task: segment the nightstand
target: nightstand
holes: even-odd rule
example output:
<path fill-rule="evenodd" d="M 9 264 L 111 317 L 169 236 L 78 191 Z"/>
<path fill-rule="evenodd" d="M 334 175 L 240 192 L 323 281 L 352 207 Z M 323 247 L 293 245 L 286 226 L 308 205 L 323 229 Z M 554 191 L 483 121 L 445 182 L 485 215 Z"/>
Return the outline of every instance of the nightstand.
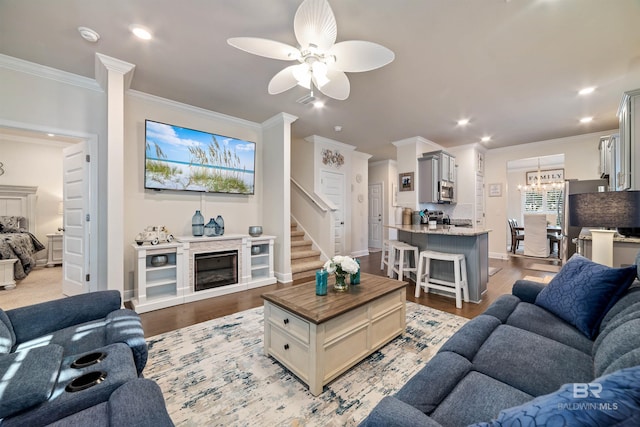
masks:
<path fill-rule="evenodd" d="M 62 264 L 63 260 L 63 234 L 47 234 L 48 242 L 48 250 L 47 248 L 48 256 L 47 267 L 52 267 L 59 264 Z"/>

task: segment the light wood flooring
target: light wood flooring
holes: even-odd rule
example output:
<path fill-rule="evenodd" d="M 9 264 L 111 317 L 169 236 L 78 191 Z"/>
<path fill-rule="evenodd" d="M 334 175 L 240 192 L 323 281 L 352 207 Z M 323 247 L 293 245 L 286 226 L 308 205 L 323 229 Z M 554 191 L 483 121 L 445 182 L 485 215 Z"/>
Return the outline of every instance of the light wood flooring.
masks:
<path fill-rule="evenodd" d="M 262 294 L 269 291 L 299 284 L 295 282 L 291 284 L 277 284 L 241 292 L 172 307 L 141 314 L 144 330 L 147 337 L 227 315 L 263 305 Z M 472 318 L 480 314 L 500 295 L 510 293 L 513 282 L 526 276 L 545 278 L 554 274 L 553 273 L 529 269 L 533 264 L 539 261 L 516 257 L 512 257 L 507 260 L 490 259 L 490 266 L 501 269 L 490 277 L 487 290 L 480 303 L 464 303 L 461 309 L 455 308 L 455 300 L 449 297 L 423 293 L 418 299 L 414 297 L 415 285 L 412 281 L 407 288 L 407 300 L 411 301 L 468 318 Z M 384 275 L 384 271 L 380 271 L 380 261 L 381 251 L 360 258 L 362 271 L 373 274 Z"/>

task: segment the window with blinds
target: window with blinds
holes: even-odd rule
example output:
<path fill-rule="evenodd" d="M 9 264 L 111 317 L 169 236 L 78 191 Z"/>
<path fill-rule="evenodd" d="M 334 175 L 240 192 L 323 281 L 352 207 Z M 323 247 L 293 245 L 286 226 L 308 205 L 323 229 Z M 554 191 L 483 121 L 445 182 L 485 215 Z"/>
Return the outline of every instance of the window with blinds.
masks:
<path fill-rule="evenodd" d="M 528 213 L 557 214 L 562 203 L 562 189 L 549 189 L 549 190 L 538 192 L 531 191 L 522 193 L 522 212 Z"/>

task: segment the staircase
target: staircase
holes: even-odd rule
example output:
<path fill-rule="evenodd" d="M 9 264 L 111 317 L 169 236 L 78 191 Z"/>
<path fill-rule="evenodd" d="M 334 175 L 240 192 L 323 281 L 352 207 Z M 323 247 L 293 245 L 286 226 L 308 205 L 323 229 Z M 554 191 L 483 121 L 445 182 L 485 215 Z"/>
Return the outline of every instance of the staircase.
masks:
<path fill-rule="evenodd" d="M 305 232 L 297 230 L 297 224 L 292 219 L 291 224 L 291 263 L 292 277 L 294 282 L 301 279 L 310 279 L 315 277 L 315 271 L 322 268 L 324 263 L 320 258 L 320 251 L 312 250 L 312 242 L 305 239 Z"/>

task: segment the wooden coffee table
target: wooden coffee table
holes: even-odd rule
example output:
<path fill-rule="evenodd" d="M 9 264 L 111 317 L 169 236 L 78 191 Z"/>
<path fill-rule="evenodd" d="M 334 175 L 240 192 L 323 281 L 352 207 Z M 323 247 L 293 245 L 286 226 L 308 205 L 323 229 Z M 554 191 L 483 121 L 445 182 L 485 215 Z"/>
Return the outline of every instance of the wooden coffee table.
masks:
<path fill-rule="evenodd" d="M 329 290 L 327 296 L 316 296 L 315 291 L 315 281 L 263 294 L 264 304 L 264 337 L 265 353 L 275 358 L 308 385 L 311 393 L 318 396 L 325 385 L 403 332 L 406 326 L 406 283 L 384 277 L 361 273 L 361 284 L 351 285 L 348 292 L 340 293 L 333 291 L 333 279 L 329 279 Z"/>

